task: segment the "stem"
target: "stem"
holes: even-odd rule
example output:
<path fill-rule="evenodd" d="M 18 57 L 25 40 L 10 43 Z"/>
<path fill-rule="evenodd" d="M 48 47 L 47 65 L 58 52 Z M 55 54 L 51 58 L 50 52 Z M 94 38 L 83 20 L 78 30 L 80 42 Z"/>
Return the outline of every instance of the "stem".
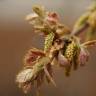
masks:
<path fill-rule="evenodd" d="M 40 88 L 37 88 L 36 92 L 36 96 L 42 96 L 41 93 L 41 92 Z"/>
<path fill-rule="evenodd" d="M 82 44 L 82 46 L 87 46 L 85 47 L 90 46 L 96 45 L 96 40 L 91 40 L 93 41 L 88 41 Z"/>
<path fill-rule="evenodd" d="M 56 87 L 56 83 L 55 82 L 50 75 L 46 67 L 44 67 L 44 72 L 45 70 L 46 75 L 55 87 Z"/>

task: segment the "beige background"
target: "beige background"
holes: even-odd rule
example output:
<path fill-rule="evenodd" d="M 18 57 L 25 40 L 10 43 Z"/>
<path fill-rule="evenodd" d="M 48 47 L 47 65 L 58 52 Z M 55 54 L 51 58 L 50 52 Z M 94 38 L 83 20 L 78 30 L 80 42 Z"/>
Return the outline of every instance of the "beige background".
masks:
<path fill-rule="evenodd" d="M 31 12 L 32 5 L 37 4 L 41 4 L 43 5 L 49 10 L 57 11 L 60 14 L 62 22 L 63 22 L 68 25 L 72 28 L 72 26 L 77 18 L 83 13 L 88 5 L 90 5 L 90 4 L 92 0 L 0 0 L 0 96 L 25 96 L 21 90 L 16 86 L 15 81 L 15 76 L 22 67 L 22 59 L 27 50 L 32 46 L 34 46 L 38 48 L 42 48 L 43 38 L 37 35 L 32 32 L 32 27 L 24 19 L 27 14 Z M 87 66 L 83 68 L 80 68 L 78 71 L 72 72 L 71 76 L 69 78 L 65 78 L 64 73 L 63 71 L 60 71 L 60 69 L 56 69 L 55 79 L 57 83 L 58 88 L 55 88 L 51 85 L 50 84 L 47 88 L 47 85 L 42 88 L 42 89 L 46 95 L 44 96 L 96 96 L 96 51 L 96 47 L 90 50 L 91 54 L 90 59 Z M 34 94 L 34 90 L 33 88 L 33 92 Z M 28 95 L 31 96 L 33 95 Z"/>

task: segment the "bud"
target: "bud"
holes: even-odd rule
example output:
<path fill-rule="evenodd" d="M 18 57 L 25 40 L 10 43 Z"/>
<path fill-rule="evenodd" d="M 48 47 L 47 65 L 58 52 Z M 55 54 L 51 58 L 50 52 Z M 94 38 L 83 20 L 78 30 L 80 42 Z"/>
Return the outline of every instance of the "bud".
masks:
<path fill-rule="evenodd" d="M 50 24 L 56 24 L 58 20 L 58 15 L 54 12 L 49 12 L 47 17 L 45 18 L 45 22 L 46 21 Z"/>
<path fill-rule="evenodd" d="M 26 20 L 30 21 L 35 19 L 39 17 L 38 16 L 36 13 L 30 13 L 32 14 L 28 14 L 25 19 Z"/>
<path fill-rule="evenodd" d="M 88 53 L 87 49 L 81 48 L 79 56 L 79 62 L 81 66 L 84 66 L 87 61 L 88 61 L 89 57 L 89 51 Z"/>
<path fill-rule="evenodd" d="M 70 28 L 65 25 L 61 24 L 58 24 L 56 31 L 57 34 L 61 37 L 67 34 L 68 34 L 72 33 L 70 32 Z"/>
<path fill-rule="evenodd" d="M 22 85 L 21 88 L 22 88 L 24 93 L 26 94 L 30 91 L 31 91 L 32 86 L 31 81 L 30 83 Z"/>
<path fill-rule="evenodd" d="M 60 52 L 59 51 L 58 58 L 58 62 L 60 65 L 61 66 L 65 67 L 70 65 L 70 63 L 64 55 Z"/>

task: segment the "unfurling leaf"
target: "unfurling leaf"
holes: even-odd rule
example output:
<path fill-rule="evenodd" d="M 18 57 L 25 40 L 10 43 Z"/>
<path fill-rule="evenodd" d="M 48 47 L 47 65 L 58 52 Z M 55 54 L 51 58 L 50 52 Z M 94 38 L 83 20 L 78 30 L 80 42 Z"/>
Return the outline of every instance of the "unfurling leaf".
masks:
<path fill-rule="evenodd" d="M 44 7 L 39 5 L 35 5 L 34 7 L 33 5 L 33 10 L 38 16 L 43 17 L 44 17 L 46 12 L 45 11 Z"/>
<path fill-rule="evenodd" d="M 23 70 L 17 75 L 16 80 L 17 83 L 25 83 L 31 80 L 33 76 L 33 69 L 25 69 Z"/>
<path fill-rule="evenodd" d="M 41 57 L 43 58 L 39 58 L 37 61 L 37 62 L 33 67 L 33 72 L 36 76 L 38 73 L 38 72 L 42 71 L 47 64 L 50 63 L 50 58 L 46 57 Z"/>
<path fill-rule="evenodd" d="M 30 13 L 32 14 L 28 14 L 25 19 L 26 20 L 31 21 L 39 17 L 38 16 L 36 13 Z"/>
<path fill-rule="evenodd" d="M 41 50 L 34 48 L 32 48 L 32 50 L 31 48 L 25 56 L 24 59 L 24 65 L 27 66 L 33 66 L 36 62 L 37 59 L 41 57 L 45 56 L 44 52 Z"/>

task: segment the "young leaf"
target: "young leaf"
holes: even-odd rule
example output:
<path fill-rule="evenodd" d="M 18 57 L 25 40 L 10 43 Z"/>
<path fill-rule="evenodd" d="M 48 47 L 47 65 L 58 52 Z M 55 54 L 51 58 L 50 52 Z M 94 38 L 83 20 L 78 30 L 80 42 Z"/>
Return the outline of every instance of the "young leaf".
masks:
<path fill-rule="evenodd" d="M 23 70 L 17 75 L 16 80 L 17 83 L 23 83 L 27 82 L 31 80 L 33 76 L 33 69 L 25 69 Z"/>
<path fill-rule="evenodd" d="M 31 66 L 29 65 L 33 66 L 36 61 L 38 58 L 38 57 L 42 56 L 40 57 L 45 56 L 44 52 L 38 49 L 34 48 L 32 48 L 32 50 L 31 48 L 25 56 L 24 59 L 24 64 L 28 66 L 28 65 Z"/>
<path fill-rule="evenodd" d="M 39 5 L 35 5 L 34 7 L 33 5 L 33 10 L 38 16 L 43 17 L 44 17 L 46 12 L 45 11 L 44 7 Z"/>
<path fill-rule="evenodd" d="M 37 62 L 33 67 L 33 74 L 36 75 L 41 71 L 45 68 L 43 67 L 46 66 L 49 62 L 50 64 L 50 58 L 48 57 L 41 57 L 43 58 L 39 58 L 37 61 Z"/>

